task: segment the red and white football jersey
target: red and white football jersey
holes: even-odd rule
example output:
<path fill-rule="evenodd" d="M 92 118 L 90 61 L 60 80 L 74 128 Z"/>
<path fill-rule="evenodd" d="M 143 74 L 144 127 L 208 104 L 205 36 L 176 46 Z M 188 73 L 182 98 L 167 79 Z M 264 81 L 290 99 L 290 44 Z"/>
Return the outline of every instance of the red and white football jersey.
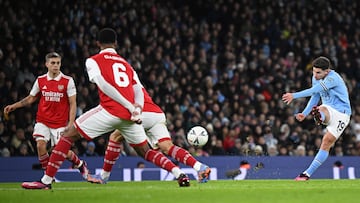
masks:
<path fill-rule="evenodd" d="M 140 84 L 142 88 L 144 96 L 144 103 L 143 110 L 141 111 L 146 112 L 163 113 L 162 109 L 156 104 L 155 104 L 150 96 L 142 84 L 136 72 L 134 70 L 134 79 L 136 80 L 137 84 Z"/>
<path fill-rule="evenodd" d="M 122 95 L 128 101 L 133 104 L 134 102 L 134 92 L 133 85 L 138 83 L 134 79 L 134 71 L 131 65 L 127 61 L 117 54 L 114 49 L 109 48 L 103 50 L 98 54 L 90 57 L 97 63 L 87 67 L 87 71 L 91 82 L 99 74 Z M 130 120 L 131 115 L 128 109 L 119 103 L 114 100 L 103 92 L 98 88 L 99 95 L 100 101 L 100 105 L 111 114 L 120 118 Z"/>
<path fill-rule="evenodd" d="M 152 99 L 148 93 L 145 89 L 146 88 L 141 88 L 143 89 L 144 97 L 144 103 L 143 112 L 150 112 L 159 113 L 163 113 L 162 109 L 156 104 L 154 103 Z"/>
<path fill-rule="evenodd" d="M 42 123 L 51 128 L 57 128 L 64 127 L 68 124 L 69 114 L 69 109 L 70 107 L 68 98 L 76 94 L 76 90 L 74 82 L 72 77 L 60 73 L 56 78 L 51 78 L 46 74 L 39 76 L 36 80 L 31 90 L 30 95 L 39 97 L 38 112 L 37 110 L 36 122 Z"/>

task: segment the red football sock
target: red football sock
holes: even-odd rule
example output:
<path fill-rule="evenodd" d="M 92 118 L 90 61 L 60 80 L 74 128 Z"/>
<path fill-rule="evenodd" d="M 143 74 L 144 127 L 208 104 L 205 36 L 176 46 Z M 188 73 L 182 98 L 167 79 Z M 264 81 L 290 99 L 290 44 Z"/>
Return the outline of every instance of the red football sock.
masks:
<path fill-rule="evenodd" d="M 150 150 L 147 151 L 144 158 L 146 158 L 144 159 L 153 163 L 159 167 L 160 167 L 170 172 L 172 172 L 172 169 L 175 167 L 177 167 L 174 163 L 165 156 L 164 155 L 163 153 L 155 150 L 150 149 Z"/>
<path fill-rule="evenodd" d="M 168 153 L 168 155 L 172 157 L 178 161 L 188 166 L 189 166 L 193 167 L 194 165 L 197 161 L 189 152 L 182 148 L 175 145 L 173 145 L 170 149 Z"/>
<path fill-rule="evenodd" d="M 65 137 L 61 137 L 58 143 L 53 150 L 49 160 L 48 166 L 47 166 L 45 174 L 51 177 L 54 177 L 60 167 L 67 156 L 67 154 L 71 147 L 73 143 L 73 141 L 69 138 Z"/>
<path fill-rule="evenodd" d="M 80 160 L 78 156 L 71 150 L 69 150 L 68 155 L 70 154 L 70 155 L 67 159 L 73 163 L 74 165 L 74 166 L 78 167 L 80 163 Z"/>
<path fill-rule="evenodd" d="M 113 169 L 112 168 L 116 161 L 119 157 L 121 151 L 120 146 L 120 142 L 115 142 L 111 140 L 110 139 L 105 153 L 103 168 L 104 171 L 109 172 Z"/>
<path fill-rule="evenodd" d="M 48 164 L 49 158 L 49 154 L 47 153 L 42 155 L 41 154 L 38 158 L 40 163 L 41 163 L 42 169 L 43 169 L 45 170 Z"/>

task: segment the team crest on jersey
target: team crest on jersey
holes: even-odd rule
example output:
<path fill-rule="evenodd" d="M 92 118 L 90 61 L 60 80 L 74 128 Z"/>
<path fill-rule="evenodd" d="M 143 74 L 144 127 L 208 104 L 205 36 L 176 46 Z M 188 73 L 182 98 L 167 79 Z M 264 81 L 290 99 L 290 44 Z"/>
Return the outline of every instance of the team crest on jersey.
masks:
<path fill-rule="evenodd" d="M 64 89 L 64 85 L 58 85 L 58 90 L 61 91 Z"/>

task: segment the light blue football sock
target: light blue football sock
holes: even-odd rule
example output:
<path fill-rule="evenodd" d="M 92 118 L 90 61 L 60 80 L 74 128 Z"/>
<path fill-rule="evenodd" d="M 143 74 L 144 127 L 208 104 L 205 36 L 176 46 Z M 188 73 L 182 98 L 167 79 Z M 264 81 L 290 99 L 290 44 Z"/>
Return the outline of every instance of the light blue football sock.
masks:
<path fill-rule="evenodd" d="M 314 159 L 310 165 L 305 171 L 304 173 L 306 173 L 310 177 L 322 164 L 327 158 L 329 154 L 329 152 L 324 150 L 320 149 L 316 155 Z"/>

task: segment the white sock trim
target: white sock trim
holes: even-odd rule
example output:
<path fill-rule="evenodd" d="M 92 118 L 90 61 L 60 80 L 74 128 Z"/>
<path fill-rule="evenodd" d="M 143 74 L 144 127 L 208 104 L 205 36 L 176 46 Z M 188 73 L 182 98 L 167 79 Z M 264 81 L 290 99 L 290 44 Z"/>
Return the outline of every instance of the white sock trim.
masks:
<path fill-rule="evenodd" d="M 173 172 L 171 173 L 175 176 L 176 180 L 180 175 L 181 174 L 186 174 L 178 167 L 174 167 L 171 172 Z"/>
<path fill-rule="evenodd" d="M 51 184 L 53 180 L 53 177 L 47 176 L 49 175 L 44 175 L 41 180 L 42 183 L 47 184 Z"/>
<path fill-rule="evenodd" d="M 197 171 L 201 171 L 200 170 L 202 164 L 198 161 L 194 164 L 193 168 Z"/>
<path fill-rule="evenodd" d="M 102 170 L 100 174 L 101 178 L 104 180 L 105 180 L 109 179 L 110 175 L 111 172 L 107 172 L 103 170 Z"/>

